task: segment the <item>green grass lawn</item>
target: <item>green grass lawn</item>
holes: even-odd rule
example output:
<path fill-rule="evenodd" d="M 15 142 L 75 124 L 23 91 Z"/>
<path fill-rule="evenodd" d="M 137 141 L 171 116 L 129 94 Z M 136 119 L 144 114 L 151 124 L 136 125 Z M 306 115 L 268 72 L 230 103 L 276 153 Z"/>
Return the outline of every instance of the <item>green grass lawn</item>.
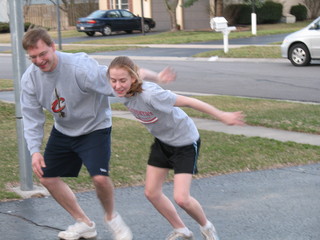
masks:
<path fill-rule="evenodd" d="M 9 79 L 8 79 L 0 79 L 0 91 L 4 91 L 13 90 L 13 85 L 14 87 L 13 80 Z"/>
<path fill-rule="evenodd" d="M 199 174 L 195 177 L 202 177 L 242 171 L 248 171 L 311 163 L 320 162 L 319 155 L 320 147 L 290 142 L 285 143 L 274 140 L 236 135 L 231 135 L 201 130 L 202 144 L 199 162 Z M 267 100 L 235 98 L 214 96 L 216 97 L 198 97 L 210 103 L 214 102 L 215 106 L 227 111 L 243 110 L 247 117 L 247 123 L 255 125 L 267 125 L 274 127 L 294 129 L 295 126 L 301 131 L 319 133 L 319 119 L 315 117 L 320 114 L 320 106 Z M 113 118 L 111 176 L 116 187 L 125 186 L 140 185 L 144 183 L 146 163 L 153 138 L 141 124 L 136 121 L 118 118 Z M 0 173 L 0 201 L 20 198 L 8 188 L 19 185 L 19 165 L 15 125 L 16 123 L 14 105 L 0 102 L 0 135 L 0 149 L 1 153 L 0 162 L 2 169 Z M 75 191 L 94 190 L 85 168 L 78 178 L 65 179 Z M 45 143 L 51 129 L 53 122 L 52 116 L 48 114 L 45 126 Z M 195 112 L 186 109 L 191 116 L 204 117 Z M 112 109 L 122 108 L 113 103 Z M 38 179 L 34 178 L 35 184 Z M 171 173 L 169 180 L 173 177 Z"/>
<path fill-rule="evenodd" d="M 277 58 L 281 58 L 280 46 L 244 46 L 246 47 L 233 48 L 229 48 L 229 49 L 228 53 L 224 53 L 224 50 L 219 50 L 209 51 L 197 54 L 196 54 L 192 57 L 203 57 L 208 58 L 214 56 L 218 56 L 224 58 L 273 58 L 271 59 Z"/>

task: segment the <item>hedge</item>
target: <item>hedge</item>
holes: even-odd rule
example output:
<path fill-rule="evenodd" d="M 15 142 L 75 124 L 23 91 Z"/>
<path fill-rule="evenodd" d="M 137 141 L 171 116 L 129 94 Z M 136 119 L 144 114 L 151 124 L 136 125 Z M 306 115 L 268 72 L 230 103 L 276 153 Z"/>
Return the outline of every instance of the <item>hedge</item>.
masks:
<path fill-rule="evenodd" d="M 295 16 L 297 21 L 303 21 L 307 19 L 307 10 L 306 6 L 305 6 L 301 4 L 297 5 L 295 5 L 291 7 L 290 11 L 290 15 L 291 14 Z"/>
<path fill-rule="evenodd" d="M 255 11 L 257 15 L 257 24 L 271 23 L 275 23 L 280 22 L 282 16 L 282 12 L 283 6 L 281 3 L 277 3 L 270 1 L 266 1 L 262 6 L 258 8 L 256 7 Z M 247 25 L 251 24 L 251 20 L 252 6 L 248 4 L 231 4 L 226 7 L 225 11 L 225 15 L 229 22 L 233 24 L 246 25 Z"/>

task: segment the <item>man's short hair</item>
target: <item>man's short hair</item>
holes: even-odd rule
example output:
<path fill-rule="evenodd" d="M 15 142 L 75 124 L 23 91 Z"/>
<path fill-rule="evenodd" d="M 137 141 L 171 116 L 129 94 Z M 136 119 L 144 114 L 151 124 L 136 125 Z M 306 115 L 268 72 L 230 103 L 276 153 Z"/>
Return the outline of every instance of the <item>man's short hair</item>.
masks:
<path fill-rule="evenodd" d="M 26 51 L 28 48 L 32 48 L 36 46 L 38 41 L 41 40 L 49 46 L 51 46 L 54 42 L 46 29 L 42 28 L 34 28 L 25 33 L 22 42 L 23 47 Z"/>

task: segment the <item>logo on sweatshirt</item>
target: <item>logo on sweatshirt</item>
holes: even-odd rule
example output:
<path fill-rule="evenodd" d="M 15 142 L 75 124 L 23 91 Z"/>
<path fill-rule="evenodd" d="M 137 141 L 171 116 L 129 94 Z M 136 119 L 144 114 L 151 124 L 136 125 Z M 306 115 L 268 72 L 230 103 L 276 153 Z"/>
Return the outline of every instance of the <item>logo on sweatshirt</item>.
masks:
<path fill-rule="evenodd" d="M 52 111 L 55 113 L 59 113 L 59 117 L 65 117 L 65 113 L 63 111 L 66 106 L 65 103 L 65 98 L 59 96 L 56 87 L 55 90 L 55 95 L 56 99 L 52 102 L 51 107 Z"/>
<path fill-rule="evenodd" d="M 141 123 L 145 124 L 149 124 L 157 122 L 158 120 L 157 116 L 155 116 L 152 112 L 148 111 L 143 111 L 137 110 L 130 108 L 129 110 Z"/>

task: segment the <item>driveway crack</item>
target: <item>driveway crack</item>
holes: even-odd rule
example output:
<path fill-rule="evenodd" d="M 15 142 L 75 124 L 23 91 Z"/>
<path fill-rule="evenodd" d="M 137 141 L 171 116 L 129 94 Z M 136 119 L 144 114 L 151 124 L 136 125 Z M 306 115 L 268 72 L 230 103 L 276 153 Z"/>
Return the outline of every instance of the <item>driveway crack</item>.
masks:
<path fill-rule="evenodd" d="M 1 212 L 0 210 L 0 214 L 1 214 L 9 216 L 18 218 L 29 223 L 34 225 L 38 227 L 46 228 L 54 230 L 63 231 L 63 229 L 58 228 L 46 225 L 39 224 L 31 220 L 19 215 L 7 212 Z"/>

